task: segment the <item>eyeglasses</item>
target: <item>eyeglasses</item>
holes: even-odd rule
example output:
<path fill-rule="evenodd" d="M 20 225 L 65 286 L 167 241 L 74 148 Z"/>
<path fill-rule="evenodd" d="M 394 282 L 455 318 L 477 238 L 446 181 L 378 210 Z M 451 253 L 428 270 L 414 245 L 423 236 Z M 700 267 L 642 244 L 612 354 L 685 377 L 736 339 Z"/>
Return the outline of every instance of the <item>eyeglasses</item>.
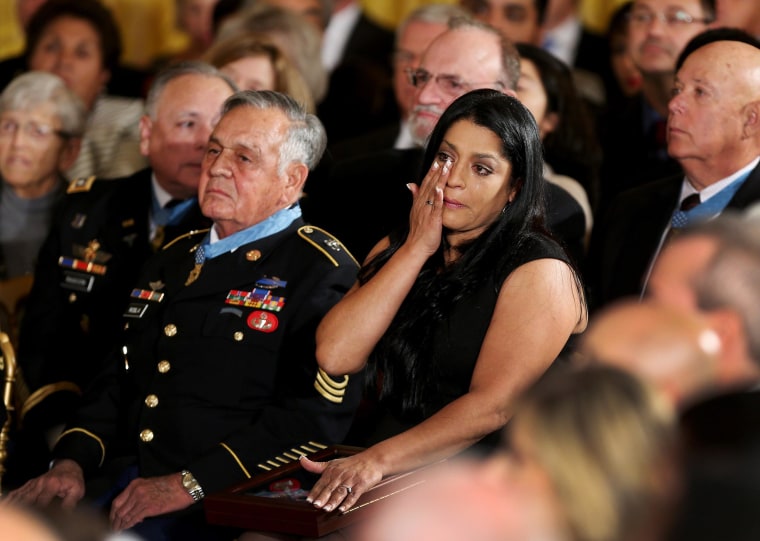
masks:
<path fill-rule="evenodd" d="M 506 87 L 501 81 L 491 82 L 466 82 L 455 76 L 439 74 L 435 76 L 426 70 L 421 68 L 417 69 L 406 69 L 406 74 L 410 84 L 416 88 L 423 88 L 429 81 L 434 80 L 438 87 L 445 93 L 451 96 L 457 97 L 467 92 L 475 87 L 492 86 L 496 86 L 502 90 Z"/>
<path fill-rule="evenodd" d="M 662 13 L 655 13 L 646 9 L 637 9 L 631 11 L 628 15 L 628 19 L 631 24 L 642 26 L 649 26 L 656 19 L 671 27 L 685 27 L 690 24 L 697 23 L 706 24 L 713 21 L 709 18 L 697 18 L 682 10 L 673 10 Z"/>
<path fill-rule="evenodd" d="M 72 134 L 61 130 L 58 130 L 47 124 L 42 124 L 32 121 L 27 122 L 22 125 L 17 121 L 13 119 L 0 119 L 0 137 L 10 137 L 16 134 L 21 127 L 24 134 L 32 140 L 36 142 L 43 142 L 53 134 L 65 139 L 72 137 Z"/>

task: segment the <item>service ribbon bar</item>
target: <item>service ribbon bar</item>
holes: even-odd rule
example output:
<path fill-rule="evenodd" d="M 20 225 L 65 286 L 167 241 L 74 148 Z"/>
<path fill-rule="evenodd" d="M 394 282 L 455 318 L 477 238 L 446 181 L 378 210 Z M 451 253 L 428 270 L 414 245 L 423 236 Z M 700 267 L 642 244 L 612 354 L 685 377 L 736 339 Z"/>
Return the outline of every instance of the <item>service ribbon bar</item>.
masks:
<path fill-rule="evenodd" d="M 73 258 L 60 256 L 58 262 L 61 267 L 82 271 L 93 274 L 104 275 L 106 272 L 106 266 L 104 265 L 88 262 Z"/>
<path fill-rule="evenodd" d="M 130 296 L 133 298 L 137 298 L 155 302 L 161 302 L 165 294 L 160 292 L 148 290 L 138 289 L 133 289 Z"/>
<path fill-rule="evenodd" d="M 285 304 L 285 297 L 271 295 L 271 292 L 265 289 L 256 288 L 252 291 L 230 290 L 224 302 L 228 304 L 267 310 L 277 312 L 281 311 Z"/>

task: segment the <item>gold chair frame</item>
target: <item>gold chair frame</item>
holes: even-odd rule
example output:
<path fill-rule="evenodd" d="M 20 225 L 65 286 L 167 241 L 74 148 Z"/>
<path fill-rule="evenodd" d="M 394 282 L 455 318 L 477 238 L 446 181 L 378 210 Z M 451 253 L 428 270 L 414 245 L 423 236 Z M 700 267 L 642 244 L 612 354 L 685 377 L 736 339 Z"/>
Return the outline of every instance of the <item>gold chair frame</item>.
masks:
<path fill-rule="evenodd" d="M 0 367 L 4 376 L 2 383 L 2 393 L 3 403 L 6 409 L 7 417 L 4 424 L 0 429 L 0 495 L 2 495 L 2 479 L 5 472 L 5 463 L 8 453 L 8 444 L 15 411 L 14 398 L 14 385 L 16 378 L 16 359 L 14 349 L 9 336 L 4 332 L 0 332 Z"/>

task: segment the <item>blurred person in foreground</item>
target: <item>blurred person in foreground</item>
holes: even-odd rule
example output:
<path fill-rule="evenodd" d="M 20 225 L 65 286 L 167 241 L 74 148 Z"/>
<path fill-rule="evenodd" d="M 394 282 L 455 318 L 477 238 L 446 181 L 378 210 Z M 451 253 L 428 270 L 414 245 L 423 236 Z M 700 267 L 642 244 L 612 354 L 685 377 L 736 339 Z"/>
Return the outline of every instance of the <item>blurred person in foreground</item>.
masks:
<path fill-rule="evenodd" d="M 643 540 L 656 539 L 667 526 L 678 494 L 680 480 L 675 465 L 677 446 L 674 411 L 667 399 L 654 387 L 625 371 L 611 367 L 595 366 L 581 369 L 565 366 L 566 370 L 556 370 L 524 394 L 516 406 L 513 420 L 507 430 L 507 453 L 503 481 L 521 487 L 527 485 L 547 491 L 555 502 L 567 530 L 574 541 Z M 496 455 L 492 460 L 503 461 L 505 457 Z"/>
<path fill-rule="evenodd" d="M 579 363 L 591 362 L 612 365 L 631 372 L 657 387 L 680 410 L 714 392 L 718 387 L 722 369 L 720 359 L 723 354 L 720 337 L 703 315 L 685 310 L 681 307 L 666 304 L 653 299 L 643 302 L 632 298 L 619 301 L 601 311 L 592 318 L 588 328 L 578 342 Z"/>
<path fill-rule="evenodd" d="M 760 528 L 754 508 L 757 500 L 757 458 L 760 447 L 760 377 L 757 291 L 760 280 L 760 223 L 734 212 L 724 213 L 714 220 L 687 227 L 664 248 L 653 269 L 647 298 L 641 304 L 633 300 L 617 303 L 596 314 L 579 345 L 580 351 L 603 363 L 616 364 L 641 376 L 664 390 L 678 408 L 681 439 L 681 467 L 685 477 L 683 495 L 669 540 L 717 538 L 731 540 L 751 539 Z"/>
<path fill-rule="evenodd" d="M 386 476 L 416 468 L 462 452 L 479 443 L 486 447 L 510 419 L 515 398 L 550 367 L 572 335 L 585 329 L 586 317 L 582 286 L 566 252 L 547 232 L 544 221 L 541 144 L 534 118 L 520 102 L 498 90 L 482 89 L 469 92 L 453 101 L 434 128 L 426 148 L 420 185 L 409 183 L 414 200 L 407 227 L 380 241 L 369 255 L 354 287 L 325 317 L 317 330 L 317 361 L 328 374 L 353 373 L 369 366 L 371 389 L 380 386 L 380 420 L 366 441 L 371 447 L 350 457 L 317 464 L 302 458 L 303 467 L 320 475 L 307 500 L 325 511 L 350 509 L 362 494 Z"/>
<path fill-rule="evenodd" d="M 340 443 L 348 429 L 361 392 L 356 378 L 323 372 L 315 361 L 315 328 L 325 313 L 340 299 L 355 279 L 357 265 L 337 239 L 304 223 L 297 202 L 310 167 L 319 160 L 327 141 L 321 122 L 286 95 L 270 91 L 240 91 L 226 100 L 205 152 L 198 192 L 202 213 L 214 221 L 210 230 L 187 233 L 147 262 L 131 293 L 123 315 L 122 347 L 113 351 L 101 376 L 88 393 L 54 446 L 52 469 L 9 494 L 9 500 L 44 506 L 59 498 L 65 507 L 73 507 L 84 498 L 108 511 L 114 530 L 132 529 L 149 540 L 227 540 L 233 535 L 225 528 L 206 525 L 201 502 L 205 495 L 250 478 L 267 458 L 309 441 Z"/>
<path fill-rule="evenodd" d="M 428 470 L 424 482 L 393 497 L 388 506 L 370 517 L 358 526 L 354 539 L 358 541 L 460 541 L 464 539 L 471 541 L 571 541 L 553 498 L 541 487 L 514 484 L 505 480 L 505 462 L 492 460 L 485 464 L 479 461 L 460 459 L 445 462 Z"/>

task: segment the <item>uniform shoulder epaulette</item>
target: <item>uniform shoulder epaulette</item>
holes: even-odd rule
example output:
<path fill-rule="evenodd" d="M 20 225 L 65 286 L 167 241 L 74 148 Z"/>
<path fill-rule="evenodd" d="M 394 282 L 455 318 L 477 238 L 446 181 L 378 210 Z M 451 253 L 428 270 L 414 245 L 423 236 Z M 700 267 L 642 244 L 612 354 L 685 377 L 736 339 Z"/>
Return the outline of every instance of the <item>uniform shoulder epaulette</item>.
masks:
<path fill-rule="evenodd" d="M 176 237 L 165 245 L 163 246 L 162 250 L 165 250 L 170 247 L 182 240 L 199 235 L 204 235 L 209 232 L 209 227 L 204 229 L 196 230 L 192 230 Z"/>
<path fill-rule="evenodd" d="M 329 259 L 336 267 L 342 264 L 352 263 L 358 267 L 359 265 L 357 261 L 347 248 L 335 237 L 326 231 L 318 227 L 311 225 L 306 225 L 298 228 L 298 235 L 314 247 Z"/>
<path fill-rule="evenodd" d="M 71 181 L 68 186 L 66 193 L 70 194 L 90 191 L 96 179 L 94 175 L 87 177 L 82 177 Z"/>

